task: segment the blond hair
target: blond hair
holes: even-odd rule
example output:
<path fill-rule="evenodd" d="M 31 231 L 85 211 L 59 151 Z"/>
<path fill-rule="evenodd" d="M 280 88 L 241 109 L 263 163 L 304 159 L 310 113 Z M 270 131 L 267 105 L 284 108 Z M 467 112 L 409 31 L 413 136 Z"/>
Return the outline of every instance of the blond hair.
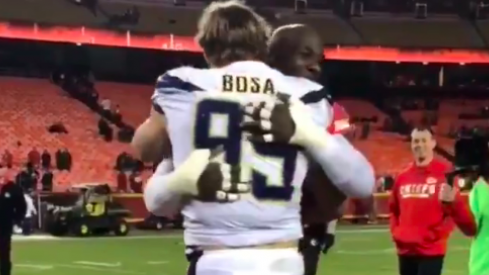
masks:
<path fill-rule="evenodd" d="M 212 66 L 222 66 L 236 61 L 252 59 L 255 60 L 265 61 L 267 53 L 267 43 L 270 35 L 271 29 L 266 20 L 256 13 L 249 7 L 238 1 L 233 0 L 224 2 L 213 2 L 204 10 L 199 22 L 196 40 L 203 50 L 207 60 Z"/>

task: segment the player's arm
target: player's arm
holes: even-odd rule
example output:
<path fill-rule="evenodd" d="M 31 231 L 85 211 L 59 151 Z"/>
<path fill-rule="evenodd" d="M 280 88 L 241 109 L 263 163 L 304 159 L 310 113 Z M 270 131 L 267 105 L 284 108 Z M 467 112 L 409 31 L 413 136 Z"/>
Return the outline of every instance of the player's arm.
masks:
<path fill-rule="evenodd" d="M 199 151 L 194 151 L 177 169 L 173 169 L 173 162 L 165 155 L 170 153 L 165 151 L 170 140 L 167 136 L 165 113 L 170 115 L 173 110 L 189 92 L 179 85 L 182 81 L 174 74 L 178 74 L 179 69 L 175 69 L 159 77 L 157 81 L 154 93 L 151 99 L 153 104 L 150 116 L 137 130 L 133 139 L 132 144 L 136 150 L 140 153 L 142 159 L 148 161 L 156 161 L 161 162 L 152 176 L 148 181 L 144 191 L 144 201 L 148 211 L 158 215 L 172 214 L 178 206 L 183 197 L 189 195 L 194 195 L 198 192 L 196 184 L 201 172 L 208 163 L 208 159 L 205 152 Z M 198 169 L 192 169 L 193 166 Z"/>
<path fill-rule="evenodd" d="M 176 75 L 180 74 L 182 70 L 176 69 L 166 73 L 158 78 L 156 83 L 154 92 L 151 98 L 152 106 L 149 118 L 138 127 L 132 141 L 132 146 L 142 161 L 158 163 L 165 158 L 171 157 L 171 147 L 170 140 L 168 136 L 167 127 L 168 123 L 166 116 L 179 105 L 184 96 L 190 94 L 179 85 L 183 81 L 172 81 L 175 79 L 179 79 Z"/>
<path fill-rule="evenodd" d="M 280 93 L 276 95 L 282 103 L 274 102 L 265 102 L 260 106 L 249 105 L 245 107 L 245 121 L 242 129 L 250 131 L 250 139 L 255 141 L 274 142 L 283 142 L 298 145 L 306 149 L 307 153 L 319 164 L 335 186 L 347 196 L 360 198 L 367 197 L 372 194 L 375 183 L 374 170 L 369 162 L 345 137 L 328 133 L 324 130 L 330 122 L 331 110 L 323 110 L 332 107 L 325 100 L 317 99 L 317 95 L 322 96 L 314 91 L 313 96 L 307 97 L 307 94 L 300 100 Z M 309 97 L 313 102 L 306 106 L 301 100 L 308 103 Z M 262 132 L 256 131 L 257 126 Z"/>
<path fill-rule="evenodd" d="M 322 169 L 334 185 L 345 195 L 351 197 L 367 197 L 372 194 L 375 183 L 375 176 L 373 168 L 370 163 L 361 152 L 359 152 L 343 135 L 333 134 L 324 130 L 325 126 L 330 126 L 334 113 L 332 107 L 327 99 L 317 100 L 313 100 L 308 102 L 307 95 L 300 100 L 306 104 L 310 112 L 305 111 L 299 114 L 306 114 L 301 119 L 306 121 L 305 124 L 299 123 L 305 128 L 296 130 L 303 131 L 305 137 L 295 136 L 299 141 L 303 139 L 304 146 L 311 157 L 320 165 Z M 322 91 L 323 95 L 327 95 L 326 91 Z M 311 117 L 307 117 L 308 112 Z"/>
<path fill-rule="evenodd" d="M 464 235 L 472 237 L 476 235 L 477 231 L 477 224 L 473 214 L 469 209 L 468 206 L 463 199 L 458 189 L 458 188 L 449 186 L 448 184 L 444 184 L 441 189 L 449 189 L 447 190 L 442 190 L 439 192 L 448 192 L 451 196 L 451 201 L 445 201 L 442 205 L 444 214 L 449 216 L 452 220 L 455 225 L 461 230 Z M 445 235 L 449 235 L 454 224 L 451 224 L 452 228 L 440 228 L 439 230 L 435 230 L 435 232 L 440 232 L 440 234 L 447 232 Z"/>
<path fill-rule="evenodd" d="M 342 135 L 332 135 L 321 129 L 321 135 L 311 138 L 311 142 L 305 145 L 305 147 L 310 156 L 321 165 L 322 169 L 331 180 L 334 185 L 338 187 L 344 194 L 350 197 L 367 197 L 371 195 L 375 184 L 375 176 L 374 171 L 369 161 Z"/>
<path fill-rule="evenodd" d="M 182 205 L 182 200 L 194 199 L 204 202 L 231 202 L 239 199 L 239 193 L 249 193 L 249 187 L 247 183 L 231 182 L 231 172 L 236 173 L 236 170 L 232 170 L 230 165 L 217 161 L 222 158 L 223 148 L 217 148 L 212 150 L 204 149 L 198 149 L 193 151 L 184 162 L 179 165 L 176 169 L 172 170 L 171 165 L 167 159 L 163 161 L 150 179 L 149 179 L 144 191 L 144 202 L 149 212 L 159 215 L 167 215 L 175 212 L 178 207 Z"/>
<path fill-rule="evenodd" d="M 199 180 L 208 166 L 212 154 L 211 150 L 204 149 L 202 150 L 194 150 L 186 160 L 174 170 L 171 160 L 166 159 L 161 162 L 153 175 L 147 182 L 143 195 L 146 207 L 149 212 L 159 215 L 165 215 L 174 213 L 176 208 L 181 205 L 181 201 L 186 197 L 195 197 L 200 194 L 199 185 Z"/>
<path fill-rule="evenodd" d="M 172 191 L 172 189 L 168 182 L 171 181 L 171 177 L 167 176 L 173 171 L 172 159 L 165 159 L 160 162 L 152 177 L 148 181 L 145 187 L 143 195 L 144 200 L 147 210 L 157 216 L 172 217 L 178 212 L 185 203 L 187 197 L 179 191 Z"/>
<path fill-rule="evenodd" d="M 150 116 L 137 129 L 132 140 L 131 144 L 140 159 L 144 162 L 151 162 L 158 163 L 170 152 L 165 152 L 165 148 L 169 148 L 169 145 L 164 143 L 169 141 L 166 130 L 166 120 L 162 110 L 158 105 L 154 105 L 151 110 Z"/>

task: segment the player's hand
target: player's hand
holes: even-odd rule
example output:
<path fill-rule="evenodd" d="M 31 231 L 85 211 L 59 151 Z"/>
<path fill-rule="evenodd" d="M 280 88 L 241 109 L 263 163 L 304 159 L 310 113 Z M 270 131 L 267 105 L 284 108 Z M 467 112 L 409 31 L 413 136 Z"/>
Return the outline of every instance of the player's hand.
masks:
<path fill-rule="evenodd" d="M 439 195 L 439 200 L 444 203 L 451 203 L 455 200 L 457 191 L 456 188 L 455 188 L 451 186 L 446 183 L 443 183 L 440 188 Z"/>
<path fill-rule="evenodd" d="M 216 159 L 223 153 L 223 148 L 218 148 L 211 151 L 211 154 L 209 158 L 209 162 L 198 179 L 197 184 L 197 194 L 195 198 L 200 201 L 209 202 L 233 202 L 240 199 L 240 194 L 249 192 L 250 188 L 249 183 L 243 183 L 239 182 L 240 171 L 239 166 L 231 166 Z"/>
<path fill-rule="evenodd" d="M 253 103 L 246 105 L 244 110 L 245 118 L 242 126 L 243 130 L 250 133 L 249 140 L 257 142 L 273 142 L 293 144 L 303 146 L 307 146 L 309 139 L 318 126 L 314 125 L 308 108 L 298 99 L 294 98 L 282 93 L 276 93 L 277 100 L 273 102 L 269 101 L 265 102 Z"/>

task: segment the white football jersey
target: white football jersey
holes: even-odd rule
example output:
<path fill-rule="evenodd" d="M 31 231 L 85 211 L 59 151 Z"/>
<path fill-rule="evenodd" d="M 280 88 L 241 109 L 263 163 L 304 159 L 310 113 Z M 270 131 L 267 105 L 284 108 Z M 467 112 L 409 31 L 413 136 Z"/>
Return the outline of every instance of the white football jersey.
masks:
<path fill-rule="evenodd" d="M 248 102 L 275 100 L 274 93 L 281 92 L 303 100 L 310 108 L 312 119 L 325 130 L 331 119 L 331 109 L 322 86 L 306 79 L 287 76 L 261 62 L 250 61 L 234 62 L 224 68 L 204 69 L 182 67 L 169 71 L 158 79 L 153 97 L 153 106 L 167 117 L 167 130 L 172 144 L 174 167 L 178 167 L 194 149 L 223 147 L 225 151 L 224 159 L 227 163 L 241 166 L 241 175 L 251 182 L 252 189 L 251 193 L 243 196 L 239 201 L 231 203 L 208 203 L 194 200 L 184 207 L 183 211 L 185 231 L 185 241 L 187 245 L 240 247 L 300 239 L 302 235 L 300 212 L 301 187 L 308 168 L 308 161 L 298 147 L 287 145 L 261 144 L 253 144 L 248 141 L 239 127 L 243 120 L 242 107 Z"/>

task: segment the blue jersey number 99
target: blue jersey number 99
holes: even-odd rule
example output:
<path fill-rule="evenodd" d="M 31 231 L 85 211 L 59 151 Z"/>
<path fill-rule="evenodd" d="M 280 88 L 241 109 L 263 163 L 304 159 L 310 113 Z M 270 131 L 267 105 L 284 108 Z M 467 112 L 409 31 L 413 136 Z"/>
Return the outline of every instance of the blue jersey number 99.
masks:
<path fill-rule="evenodd" d="M 242 165 L 242 132 L 239 126 L 243 120 L 243 116 L 240 104 L 232 101 L 222 101 L 214 99 L 205 99 L 198 103 L 196 113 L 196 119 L 194 133 L 195 149 L 212 149 L 218 146 L 223 146 L 225 151 L 225 162 L 231 165 L 240 165 L 242 168 L 250 165 Z M 279 164 L 280 168 L 273 165 L 272 169 L 260 169 L 263 167 L 252 167 L 251 176 L 253 195 L 259 200 L 268 200 L 287 201 L 291 200 L 293 194 L 294 188 L 292 184 L 298 152 L 297 148 L 292 146 L 269 143 L 265 144 L 252 143 L 255 153 L 262 159 L 267 159 L 274 164 Z M 273 170 L 277 170 L 277 173 L 269 174 Z M 268 174 L 264 171 L 268 170 Z"/>

